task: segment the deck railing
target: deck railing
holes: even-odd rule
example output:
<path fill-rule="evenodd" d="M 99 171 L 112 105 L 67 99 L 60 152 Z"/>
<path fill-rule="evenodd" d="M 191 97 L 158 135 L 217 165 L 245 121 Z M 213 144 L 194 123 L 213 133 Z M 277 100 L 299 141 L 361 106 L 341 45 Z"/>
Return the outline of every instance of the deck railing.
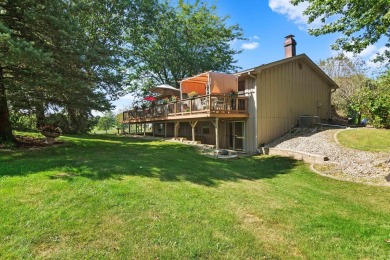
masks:
<path fill-rule="evenodd" d="M 166 104 L 159 104 L 152 107 L 141 109 L 135 109 L 123 112 L 123 119 L 125 122 L 133 120 L 139 121 L 146 120 L 155 120 L 167 118 L 173 118 L 178 115 L 182 117 L 187 115 L 202 114 L 224 113 L 227 114 L 237 114 L 248 113 L 248 98 L 246 97 L 224 95 L 210 94 L 212 95 L 198 96 L 192 99 L 186 99 L 175 102 L 170 102 Z"/>

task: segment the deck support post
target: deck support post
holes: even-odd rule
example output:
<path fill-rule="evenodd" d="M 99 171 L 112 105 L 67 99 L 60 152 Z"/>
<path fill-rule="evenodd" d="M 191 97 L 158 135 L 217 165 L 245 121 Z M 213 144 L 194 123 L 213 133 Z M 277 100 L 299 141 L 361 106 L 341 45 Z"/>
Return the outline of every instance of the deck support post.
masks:
<path fill-rule="evenodd" d="M 215 148 L 218 149 L 219 149 L 219 142 L 218 127 L 218 122 L 219 118 L 216 118 L 214 123 L 214 121 L 211 121 L 213 124 L 215 128 L 216 143 Z"/>
<path fill-rule="evenodd" d="M 192 141 L 195 142 L 195 128 L 198 122 L 199 121 L 191 121 L 189 122 L 192 128 Z"/>
<path fill-rule="evenodd" d="M 167 135 L 167 122 L 165 122 L 164 125 L 164 136 L 166 139 Z"/>
<path fill-rule="evenodd" d="M 146 135 L 146 125 L 145 123 L 143 129 L 144 127 L 143 131 L 144 129 L 144 133 L 143 133 L 145 137 Z"/>
<path fill-rule="evenodd" d="M 156 124 L 152 123 L 152 136 L 155 137 L 155 125 Z"/>
<path fill-rule="evenodd" d="M 174 128 L 174 137 L 175 139 L 179 136 L 178 135 L 179 130 L 180 122 L 175 122 L 174 125 L 175 123 Z"/>
<path fill-rule="evenodd" d="M 131 124 L 129 122 L 128 133 L 129 135 L 132 133 L 130 132 L 131 130 Z"/>

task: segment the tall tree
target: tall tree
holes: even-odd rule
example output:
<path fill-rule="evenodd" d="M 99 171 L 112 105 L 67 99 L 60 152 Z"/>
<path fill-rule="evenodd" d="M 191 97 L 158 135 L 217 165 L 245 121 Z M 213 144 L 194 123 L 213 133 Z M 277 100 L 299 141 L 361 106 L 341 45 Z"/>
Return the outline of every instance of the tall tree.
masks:
<path fill-rule="evenodd" d="M 105 113 L 104 116 L 100 117 L 99 121 L 98 122 L 98 128 L 101 130 L 105 130 L 107 135 L 107 131 L 111 129 L 111 128 L 115 126 L 116 122 L 115 115 L 111 112 L 113 111 L 109 111 Z"/>
<path fill-rule="evenodd" d="M 12 100 L 17 95 L 22 96 L 24 92 L 27 97 L 29 92 L 25 86 L 34 84 L 39 87 L 38 79 L 44 79 L 44 70 L 51 60 L 50 54 L 45 51 L 39 44 L 38 34 L 45 35 L 43 31 L 43 25 L 51 19 L 55 19 L 55 15 L 44 17 L 41 15 L 44 8 L 40 5 L 35 4 L 31 1 L 14 0 L 16 1 L 2 1 L 0 4 L 0 141 L 13 140 L 12 131 L 9 119 L 8 99 Z M 57 2 L 53 5 L 57 5 L 55 9 L 60 9 Z M 33 14 L 37 14 L 36 21 Z"/>
<path fill-rule="evenodd" d="M 134 92 L 142 87 L 147 88 L 152 85 L 165 83 L 178 87 L 178 80 L 197 73 L 211 70 L 228 72 L 237 68 L 234 64 L 234 55 L 240 52 L 231 48 L 230 43 L 233 39 L 242 39 L 242 32 L 238 25 L 226 26 L 227 17 L 219 17 L 216 13 L 215 5 L 209 6 L 201 1 L 196 1 L 192 4 L 186 3 L 180 0 L 176 7 L 167 2 L 156 5 L 152 12 L 152 18 L 146 23 L 138 20 L 138 25 L 131 28 L 127 31 L 128 53 L 129 80 L 130 90 Z"/>
<path fill-rule="evenodd" d="M 338 84 L 339 88 L 332 96 L 332 103 L 336 106 L 336 110 L 343 116 L 350 116 L 351 108 L 350 106 L 352 103 L 357 105 L 360 104 L 361 96 L 362 92 L 359 90 L 365 87 L 365 83 L 367 79 L 365 75 L 365 65 L 364 61 L 357 59 L 351 59 L 342 54 L 336 55 L 338 56 L 328 58 L 324 60 L 320 60 L 318 64 L 322 69 L 328 75 Z"/>
<path fill-rule="evenodd" d="M 390 128 L 390 69 L 389 69 L 381 75 L 378 79 L 372 82 L 365 92 L 366 96 L 364 107 L 366 113 L 369 119 L 371 124 L 376 127 L 383 127 Z"/>
<path fill-rule="evenodd" d="M 103 0 L 99 1 L 77 0 L 70 1 L 32 0 L 5 0 L 0 3 L 0 138 L 4 140 L 12 140 L 12 134 L 9 122 L 8 103 L 14 109 L 21 109 L 25 108 L 35 110 L 38 118 L 43 116 L 42 112 L 49 107 L 53 109 L 64 108 L 68 111 L 69 120 L 75 125 L 80 118 L 76 113 L 87 114 L 93 109 L 103 111 L 110 108 L 109 101 L 118 97 L 122 93 L 123 33 L 124 29 L 130 27 L 129 21 L 125 18 L 132 12 L 134 6 L 148 1 L 135 0 L 131 1 L 117 1 Z"/>
<path fill-rule="evenodd" d="M 387 39 L 386 47 L 390 47 L 390 15 L 389 17 L 390 4 L 390 0 L 326 0 L 322 1 L 314 0 L 290 0 L 295 5 L 304 2 L 308 3 L 308 6 L 304 12 L 305 15 L 308 15 L 308 22 L 311 23 L 319 19 L 323 24 L 320 28 L 309 29 L 309 33 L 316 36 L 331 33 L 340 32 L 344 34 L 344 37 L 338 38 L 333 46 L 334 49 L 348 51 L 356 53 L 360 53 L 368 46 L 377 42 L 382 37 Z M 390 51 L 386 50 L 383 54 L 379 56 L 378 60 L 385 61 L 389 66 L 390 58 Z"/>

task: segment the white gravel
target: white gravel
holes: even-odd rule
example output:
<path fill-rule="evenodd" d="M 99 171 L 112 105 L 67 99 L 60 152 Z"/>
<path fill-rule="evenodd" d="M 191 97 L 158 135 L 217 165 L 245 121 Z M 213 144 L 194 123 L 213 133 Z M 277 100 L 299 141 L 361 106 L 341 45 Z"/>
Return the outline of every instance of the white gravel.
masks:
<path fill-rule="evenodd" d="M 361 151 L 344 147 L 338 144 L 336 136 L 338 131 L 355 131 L 353 130 L 326 129 L 318 128 L 312 129 L 294 128 L 287 134 L 271 143 L 266 145 L 266 147 L 272 147 L 310 153 L 329 157 L 328 167 L 320 167 L 322 173 L 341 177 L 344 179 L 367 182 L 373 182 L 377 183 L 390 184 L 390 153 L 377 153 Z"/>

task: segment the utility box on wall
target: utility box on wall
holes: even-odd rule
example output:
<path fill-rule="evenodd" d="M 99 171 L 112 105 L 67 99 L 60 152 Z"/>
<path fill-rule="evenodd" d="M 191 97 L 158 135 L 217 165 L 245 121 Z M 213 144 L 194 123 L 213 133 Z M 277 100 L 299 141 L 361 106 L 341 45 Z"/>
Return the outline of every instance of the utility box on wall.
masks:
<path fill-rule="evenodd" d="M 299 123 L 299 127 L 302 128 L 311 128 L 315 127 L 315 125 L 319 123 L 319 117 L 317 116 L 300 116 Z"/>

